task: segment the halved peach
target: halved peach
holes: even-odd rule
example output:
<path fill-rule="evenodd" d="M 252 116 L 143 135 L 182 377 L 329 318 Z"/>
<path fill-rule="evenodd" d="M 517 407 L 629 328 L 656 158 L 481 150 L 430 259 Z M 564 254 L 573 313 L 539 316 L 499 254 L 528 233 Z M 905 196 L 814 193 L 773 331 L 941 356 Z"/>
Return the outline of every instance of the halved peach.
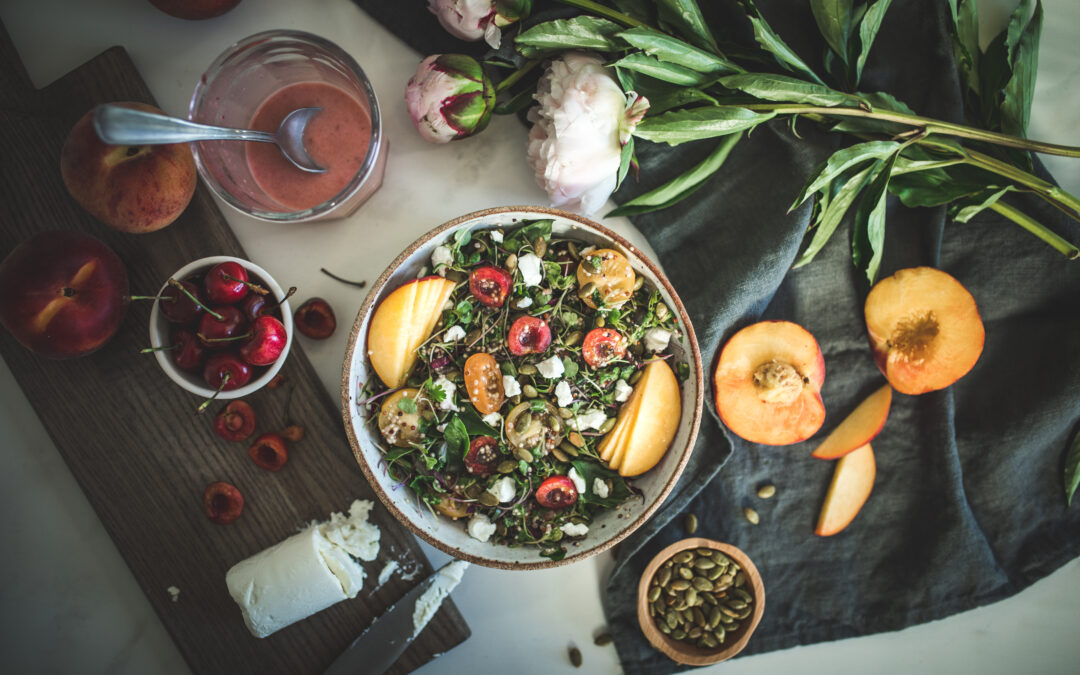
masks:
<path fill-rule="evenodd" d="M 901 393 L 915 395 L 947 387 L 970 371 L 981 354 L 985 339 L 984 327 L 973 296 L 961 283 L 945 272 L 929 267 L 901 269 L 892 276 L 878 282 L 871 290 L 865 302 L 864 314 L 875 361 L 892 386 Z"/>
<path fill-rule="evenodd" d="M 725 425 L 735 434 L 751 442 L 769 445 L 787 445 L 807 439 L 819 430 L 825 418 L 825 410 L 820 391 L 825 375 L 823 355 L 814 336 L 797 324 L 785 321 L 764 321 L 743 328 L 728 341 L 721 352 L 714 375 L 714 382 L 717 411 Z"/>
<path fill-rule="evenodd" d="M 846 528 L 858 513 L 871 493 L 876 473 L 876 464 L 871 445 L 867 443 L 838 460 L 825 501 L 820 512 L 815 534 L 821 536 L 831 536 Z"/>
<path fill-rule="evenodd" d="M 455 287 L 454 282 L 438 277 L 428 277 L 409 282 L 390 293 L 376 308 L 369 327 L 368 338 L 368 352 L 374 370 L 386 386 L 393 388 L 404 384 L 418 357 L 417 349 L 432 333 L 441 315 L 442 309 Z"/>
<path fill-rule="evenodd" d="M 624 440 L 620 455 L 615 458 L 614 464 L 620 475 L 628 477 L 642 474 L 654 467 L 663 457 L 675 436 L 682 413 L 679 386 L 676 376 L 665 360 L 654 360 L 647 365 L 642 376 L 636 385 L 634 395 L 641 397 L 633 414 L 633 424 Z"/>
<path fill-rule="evenodd" d="M 872 441 L 883 428 L 891 406 L 892 392 L 891 386 L 886 384 L 862 401 L 849 416 L 840 423 L 812 453 L 813 457 L 821 459 L 837 459 Z"/>
<path fill-rule="evenodd" d="M 602 439 L 597 449 L 602 459 L 608 463 L 611 468 L 617 468 L 617 464 L 613 463 L 616 456 L 621 456 L 620 448 L 624 447 L 623 442 L 628 435 L 633 423 L 637 408 L 640 408 L 641 396 L 635 391 L 619 410 L 615 426 Z"/>

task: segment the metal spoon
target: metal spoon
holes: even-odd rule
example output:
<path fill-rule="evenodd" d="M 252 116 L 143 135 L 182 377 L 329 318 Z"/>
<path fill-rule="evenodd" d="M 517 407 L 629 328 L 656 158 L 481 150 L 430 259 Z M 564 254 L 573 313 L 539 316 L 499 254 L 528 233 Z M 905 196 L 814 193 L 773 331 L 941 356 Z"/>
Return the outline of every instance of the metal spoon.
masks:
<path fill-rule="evenodd" d="M 300 108 L 286 116 L 275 133 L 213 126 L 196 123 L 187 120 L 146 112 L 111 104 L 103 104 L 94 109 L 93 124 L 98 135 L 105 143 L 113 145 L 155 145 L 210 140 L 233 140 L 275 143 L 286 158 L 299 169 L 314 173 L 324 173 L 326 169 L 318 165 L 308 154 L 303 144 L 303 135 L 308 122 L 322 110 L 318 107 Z"/>

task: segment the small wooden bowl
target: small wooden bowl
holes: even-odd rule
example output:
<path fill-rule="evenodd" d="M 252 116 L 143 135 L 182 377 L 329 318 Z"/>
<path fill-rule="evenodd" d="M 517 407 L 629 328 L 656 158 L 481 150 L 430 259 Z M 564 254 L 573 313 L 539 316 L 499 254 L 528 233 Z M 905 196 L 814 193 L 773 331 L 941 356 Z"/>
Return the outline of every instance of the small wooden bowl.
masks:
<path fill-rule="evenodd" d="M 699 666 L 717 663 L 733 657 L 742 651 L 759 623 L 764 611 L 765 593 L 761 576 L 755 565 L 743 551 L 731 545 L 704 538 L 687 538 L 670 545 L 657 554 L 642 573 L 638 589 L 638 618 L 641 629 L 651 644 L 676 662 L 687 665 Z M 647 594 L 652 578 L 664 562 L 684 550 L 706 548 L 720 551 L 740 566 L 747 578 L 748 583 L 744 588 L 754 597 L 752 613 L 735 632 L 728 634 L 723 644 L 714 649 L 702 649 L 689 642 L 675 640 L 661 632 L 649 614 Z"/>

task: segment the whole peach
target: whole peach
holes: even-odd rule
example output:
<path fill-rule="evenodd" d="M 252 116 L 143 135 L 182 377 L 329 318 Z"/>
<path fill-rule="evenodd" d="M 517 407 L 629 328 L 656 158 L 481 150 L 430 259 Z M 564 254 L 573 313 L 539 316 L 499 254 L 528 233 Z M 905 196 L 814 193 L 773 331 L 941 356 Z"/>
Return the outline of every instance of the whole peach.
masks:
<path fill-rule="evenodd" d="M 219 16 L 227 12 L 239 4 L 240 0 L 149 0 L 153 5 L 162 11 L 172 16 L 183 19 L 194 20 L 206 19 Z"/>

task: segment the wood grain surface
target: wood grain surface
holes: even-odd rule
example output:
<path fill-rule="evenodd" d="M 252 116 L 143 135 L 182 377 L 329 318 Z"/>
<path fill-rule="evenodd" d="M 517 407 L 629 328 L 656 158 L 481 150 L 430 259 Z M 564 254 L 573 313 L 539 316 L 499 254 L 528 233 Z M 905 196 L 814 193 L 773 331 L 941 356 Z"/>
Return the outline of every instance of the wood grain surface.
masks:
<path fill-rule="evenodd" d="M 290 418 L 305 427 L 308 435 L 292 448 L 287 466 L 275 474 L 260 469 L 246 456 L 247 443 L 228 443 L 211 432 L 211 415 L 194 416 L 199 399 L 170 382 L 151 356 L 137 353 L 148 344 L 149 302 L 133 302 L 119 333 L 100 351 L 80 359 L 53 361 L 33 355 L 0 329 L 0 352 L 189 665 L 197 673 L 319 673 L 389 605 L 432 570 L 415 540 L 376 500 L 350 452 L 335 403 L 316 376 L 298 340 L 282 371 L 289 384 L 248 397 L 259 418 L 256 434 L 285 427 L 285 402 L 291 386 Z M 127 54 L 120 46 L 110 49 L 41 91 L 33 90 L 5 28 L 0 24 L 0 257 L 30 235 L 49 228 L 87 231 L 108 243 L 126 264 L 133 294 L 153 294 L 172 273 L 191 260 L 217 254 L 245 257 L 244 251 L 202 183 L 187 210 L 173 225 L 152 234 L 130 235 L 111 230 L 82 210 L 66 192 L 59 171 L 59 153 L 70 127 L 97 103 L 123 100 L 154 101 Z M 312 520 L 325 519 L 331 511 L 345 511 L 355 497 L 375 500 L 372 518 L 383 534 L 379 559 L 364 565 L 369 577 L 361 594 L 260 641 L 249 634 L 225 585 L 225 571 L 235 563 L 287 537 Z M 391 671 L 408 672 L 463 641 L 471 634 L 458 611 L 449 600 Z M 218 479 L 234 483 L 247 500 L 242 518 L 227 527 L 212 524 L 202 510 L 204 486 Z M 376 589 L 378 573 L 391 556 L 418 573 L 412 582 L 395 577 Z M 177 602 L 171 602 L 168 586 L 182 590 Z"/>

